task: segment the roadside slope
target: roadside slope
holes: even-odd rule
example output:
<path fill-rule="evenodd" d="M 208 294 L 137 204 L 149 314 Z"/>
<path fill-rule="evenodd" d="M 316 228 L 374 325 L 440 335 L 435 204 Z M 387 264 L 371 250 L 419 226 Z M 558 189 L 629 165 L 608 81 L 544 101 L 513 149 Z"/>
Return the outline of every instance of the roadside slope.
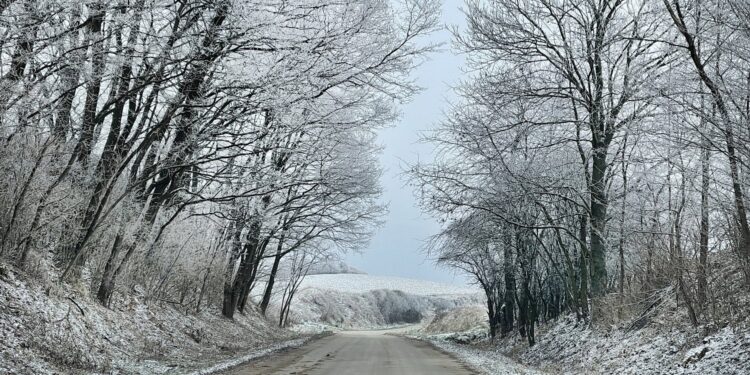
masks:
<path fill-rule="evenodd" d="M 750 327 L 740 324 L 711 331 L 709 326 L 694 328 L 684 323 L 686 318 L 671 303 L 662 308 L 646 326 L 637 328 L 626 322 L 608 327 L 597 327 L 576 320 L 573 315 L 538 326 L 536 345 L 529 347 L 525 338 L 515 333 L 503 338 L 498 337 L 494 342 L 489 340 L 486 327 L 486 319 L 463 307 L 439 316 L 429 325 L 420 330 L 409 333 L 414 337 L 427 341 L 482 369 L 482 373 L 487 375 L 506 374 L 508 358 L 519 363 L 554 373 L 569 374 L 705 374 L 750 374 Z"/>
<path fill-rule="evenodd" d="M 255 352 L 295 343 L 295 335 L 288 331 L 277 328 L 253 311 L 236 315 L 235 320 L 224 319 L 213 307 L 196 313 L 169 303 L 146 303 L 138 296 L 119 301 L 109 310 L 83 294 L 64 289 L 55 283 L 40 284 L 28 282 L 13 269 L 0 264 L 0 373 L 19 374 L 73 374 L 96 373 L 149 374 L 182 373 L 204 368 Z"/>

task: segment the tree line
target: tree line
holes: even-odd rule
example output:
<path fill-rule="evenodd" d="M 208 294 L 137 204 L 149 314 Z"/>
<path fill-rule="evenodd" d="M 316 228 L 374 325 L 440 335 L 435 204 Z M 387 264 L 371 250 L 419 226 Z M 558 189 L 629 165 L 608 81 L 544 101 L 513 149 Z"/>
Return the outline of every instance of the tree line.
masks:
<path fill-rule="evenodd" d="M 0 258 L 43 278 L 54 274 L 60 281 L 86 289 L 107 307 L 119 296 L 134 294 L 197 311 L 208 305 L 219 307 L 227 318 L 247 308 L 252 287 L 264 284 L 261 309 L 266 312 L 281 260 L 292 259 L 293 275 L 299 275 L 320 256 L 363 244 L 384 208 L 376 201 L 380 191 L 375 131 L 393 122 L 399 105 L 417 91 L 408 74 L 434 46 L 418 39 L 436 28 L 439 5 L 432 0 L 277 1 L 229 0 L 124 0 L 118 1 L 0 0 L 0 176 Z M 290 277 L 284 295 L 290 302 L 298 277 Z"/>
<path fill-rule="evenodd" d="M 418 192 L 423 209 L 441 221 L 443 230 L 428 243 L 436 261 L 468 272 L 486 293 L 491 335 L 504 336 L 517 330 L 533 346 L 535 325 L 569 313 L 586 322 L 633 321 L 633 327 L 646 322 L 659 305 L 675 302 L 690 324 L 720 326 L 732 320 L 741 292 L 746 291 L 750 280 L 750 234 L 747 209 L 748 166 L 750 152 L 750 4 L 739 0 L 601 0 L 468 0 L 465 6 L 466 30 L 453 29 L 455 49 L 467 57 L 467 78 L 457 89 L 460 98 L 451 105 L 440 127 L 424 137 L 437 148 L 436 160 L 410 167 L 410 180 Z"/>

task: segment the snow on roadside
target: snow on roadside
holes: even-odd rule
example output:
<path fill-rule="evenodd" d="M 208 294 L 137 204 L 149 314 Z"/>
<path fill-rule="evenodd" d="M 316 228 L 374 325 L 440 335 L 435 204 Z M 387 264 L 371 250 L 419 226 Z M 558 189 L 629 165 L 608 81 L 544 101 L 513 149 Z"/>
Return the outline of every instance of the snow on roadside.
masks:
<path fill-rule="evenodd" d="M 630 375 L 653 374 L 701 375 L 706 374 L 731 375 L 750 374 L 750 327 L 743 325 L 726 327 L 704 337 L 701 329 L 674 323 L 681 320 L 669 314 L 638 330 L 629 330 L 625 327 L 594 328 L 569 316 L 537 328 L 537 344 L 531 347 L 517 334 L 498 340 L 493 344 L 487 340 L 487 331 L 478 326 L 459 333 L 460 327 L 470 327 L 467 322 L 451 318 L 451 316 L 470 316 L 464 308 L 447 314 L 447 318 L 438 317 L 423 330 L 411 334 L 456 355 L 479 369 L 486 369 L 485 374 L 500 374 L 523 373 L 514 371 L 528 370 L 523 365 L 555 373 L 568 374 L 625 374 Z M 520 370 L 513 366 L 514 360 L 523 364 Z"/>
<path fill-rule="evenodd" d="M 76 293 L 55 283 L 22 278 L 13 268 L 0 264 L 0 374 L 149 374 L 171 374 L 209 367 L 218 362 L 234 360 L 236 356 L 265 350 L 279 342 L 287 342 L 299 336 L 295 333 L 277 328 L 274 323 L 267 321 L 254 311 L 236 315 L 234 320 L 224 319 L 216 308 L 207 308 L 196 315 L 193 309 L 181 308 L 167 304 L 143 303 L 143 297 L 118 298 L 111 309 L 103 307 L 85 293 Z"/>
<path fill-rule="evenodd" d="M 695 328 L 678 322 L 685 322 L 685 317 L 679 316 L 680 310 L 667 309 L 653 318 L 647 326 L 636 330 L 628 329 L 629 324 L 604 328 L 595 328 L 570 316 L 563 317 L 551 323 L 537 327 L 536 345 L 530 348 L 526 340 L 515 333 L 492 343 L 487 339 L 486 319 L 477 308 L 461 307 L 440 314 L 420 330 L 408 333 L 409 337 L 425 340 L 446 351 L 452 353 L 486 374 L 536 373 L 531 368 L 562 374 L 626 374 L 630 375 L 653 374 L 701 375 L 706 374 L 731 375 L 750 374 L 750 327 L 745 323 L 723 328 L 704 337 L 704 327 Z"/>
<path fill-rule="evenodd" d="M 487 321 L 487 308 L 481 305 L 467 305 L 438 312 L 430 322 L 424 327 L 423 331 L 428 334 L 437 334 L 461 332 L 480 331 L 486 336 L 489 329 L 489 325 Z"/>
<path fill-rule="evenodd" d="M 520 351 L 520 360 L 531 365 L 552 368 L 566 374 L 590 373 L 595 374 L 608 374 L 612 373 L 637 375 L 646 374 L 719 374 L 723 375 L 750 374 L 750 330 L 741 327 L 725 328 L 704 338 L 697 329 L 668 325 L 653 324 L 640 330 L 630 331 L 623 329 L 598 330 L 580 324 L 576 325 L 575 319 L 568 317 L 556 322 L 538 335 L 537 345 L 531 348 L 523 347 Z M 505 353 L 513 350 L 506 346 Z"/>
<path fill-rule="evenodd" d="M 304 335 L 317 335 L 327 333 L 334 333 L 343 330 L 339 327 L 332 326 L 328 324 L 317 322 L 309 321 L 305 321 L 287 328 L 290 329 L 289 330 L 296 333 Z"/>
<path fill-rule="evenodd" d="M 436 347 L 454 356 L 477 372 L 487 375 L 522 375 L 545 374 L 542 372 L 528 367 L 518 363 L 496 350 L 489 348 L 483 348 L 453 343 L 445 340 L 432 338 L 426 340 Z"/>
<path fill-rule="evenodd" d="M 486 320 L 486 310 L 480 306 L 462 306 L 438 313 L 431 321 L 425 323 L 421 328 L 403 333 L 407 337 L 428 342 L 437 348 L 452 355 L 480 374 L 496 375 L 543 374 L 539 371 L 523 365 L 499 351 L 499 348 L 491 345 L 487 340 L 488 332 Z"/>
<path fill-rule="evenodd" d="M 300 338 L 277 343 L 262 349 L 253 351 L 245 355 L 221 362 L 207 368 L 187 373 L 186 375 L 208 375 L 218 373 L 246 363 L 269 355 L 287 349 L 297 348 L 305 344 L 311 338 Z"/>

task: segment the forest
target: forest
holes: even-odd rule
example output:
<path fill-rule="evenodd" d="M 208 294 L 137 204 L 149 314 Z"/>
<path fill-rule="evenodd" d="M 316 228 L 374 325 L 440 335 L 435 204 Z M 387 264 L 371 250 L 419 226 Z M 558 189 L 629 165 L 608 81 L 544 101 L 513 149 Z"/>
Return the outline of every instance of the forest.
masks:
<path fill-rule="evenodd" d="M 421 134 L 423 143 L 435 149 L 432 156 L 404 164 L 403 179 L 424 213 L 438 222 L 439 232 L 425 241 L 426 254 L 439 265 L 467 276 L 480 288 L 490 341 L 521 336 L 529 354 L 553 322 L 572 318 L 578 328 L 624 327 L 628 333 L 647 326 L 668 308 L 670 324 L 687 326 L 707 337 L 727 327 L 747 327 L 750 297 L 750 0 L 464 0 L 460 9 L 466 26 L 443 25 L 441 0 L 0 0 L 0 319 L 0 345 L 0 363 L 24 350 L 87 358 L 45 358 L 50 363 L 108 370 L 117 367 L 86 347 L 70 354 L 84 335 L 131 317 L 136 322 L 147 306 L 169 306 L 171 324 L 142 320 L 156 331 L 170 325 L 193 349 L 208 341 L 221 351 L 237 337 L 288 339 L 292 303 L 309 271 L 342 254 L 365 248 L 389 208 L 382 198 L 379 132 L 401 120 L 401 108 L 421 92 L 414 73 L 436 53 L 447 50 L 466 61 L 454 100 L 432 104 L 443 120 Z M 346 298 L 329 291 L 308 299 L 306 314 L 319 316 L 315 300 L 351 311 L 373 299 L 385 323 L 413 323 L 461 304 L 390 288 Z M 138 343 L 142 354 L 164 351 L 147 338 Z M 449 28 L 453 44 L 445 46 L 430 36 Z M 205 333 L 216 326 L 237 336 Z M 73 337 L 56 347 L 58 331 Z M 347 316 L 336 309 L 333 320 L 344 324 Z M 114 353 L 122 343 L 97 344 Z M 4 344 L 21 335 L 29 342 Z M 256 327 L 246 322 L 264 316 Z"/>
<path fill-rule="evenodd" d="M 408 74 L 436 46 L 416 41 L 437 27 L 438 2 L 422 0 L 286 1 L 220 0 L 124 0 L 118 1 L 0 0 L 0 113 L 0 260 L 26 271 L 29 277 L 53 281 L 95 297 L 104 307 L 116 305 L 117 297 L 137 293 L 149 301 L 162 301 L 196 313 L 207 306 L 218 306 L 229 319 L 246 308 L 251 290 L 264 278 L 261 310 L 265 312 L 272 292 L 283 291 L 287 309 L 301 278 L 315 260 L 364 244 L 385 207 L 378 201 L 380 168 L 377 161 L 376 131 L 394 121 L 400 105 L 418 90 Z M 282 260 L 291 265 L 284 285 L 273 285 Z"/>
<path fill-rule="evenodd" d="M 750 278 L 750 234 L 747 201 L 750 124 L 750 2 L 739 0 L 470 0 L 465 3 L 466 30 L 453 29 L 454 48 L 466 57 L 468 77 L 456 89 L 459 95 L 437 130 L 426 133 L 423 140 L 437 147 L 435 160 L 410 166 L 409 176 L 425 212 L 440 220 L 443 230 L 428 243 L 429 254 L 445 265 L 467 272 L 485 291 L 491 335 L 501 337 L 516 332 L 535 345 L 535 326 L 572 313 L 579 321 L 600 326 L 631 320 L 630 328 L 643 327 L 666 301 L 675 301 L 683 319 L 710 332 L 745 319 Z"/>

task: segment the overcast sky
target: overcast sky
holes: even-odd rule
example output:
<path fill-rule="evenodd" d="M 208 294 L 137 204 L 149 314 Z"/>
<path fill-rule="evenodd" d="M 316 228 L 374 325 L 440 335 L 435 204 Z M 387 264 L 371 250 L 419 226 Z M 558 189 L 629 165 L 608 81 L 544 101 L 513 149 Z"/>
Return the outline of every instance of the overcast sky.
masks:
<path fill-rule="evenodd" d="M 390 210 L 382 227 L 378 230 L 369 247 L 361 254 L 348 255 L 347 263 L 372 275 L 389 275 L 454 283 L 464 283 L 464 278 L 455 276 L 453 271 L 435 266 L 423 252 L 423 244 L 428 237 L 435 234 L 439 229 L 437 222 L 422 214 L 417 206 L 413 191 L 405 183 L 402 173 L 407 163 L 431 159 L 431 146 L 418 143 L 420 133 L 435 127 L 442 117 L 448 101 L 455 97 L 451 89 L 461 78 L 462 58 L 451 52 L 450 34 L 446 29 L 431 35 L 432 41 L 445 43 L 440 52 L 434 54 L 414 72 L 416 80 L 424 90 L 403 108 L 403 115 L 397 126 L 383 130 L 379 135 L 380 142 L 385 148 L 381 157 L 381 164 L 385 170 L 382 179 L 383 193 L 382 200 L 390 205 Z M 443 11 L 442 20 L 445 25 L 464 25 L 463 15 L 459 9 L 463 0 L 443 0 Z"/>

